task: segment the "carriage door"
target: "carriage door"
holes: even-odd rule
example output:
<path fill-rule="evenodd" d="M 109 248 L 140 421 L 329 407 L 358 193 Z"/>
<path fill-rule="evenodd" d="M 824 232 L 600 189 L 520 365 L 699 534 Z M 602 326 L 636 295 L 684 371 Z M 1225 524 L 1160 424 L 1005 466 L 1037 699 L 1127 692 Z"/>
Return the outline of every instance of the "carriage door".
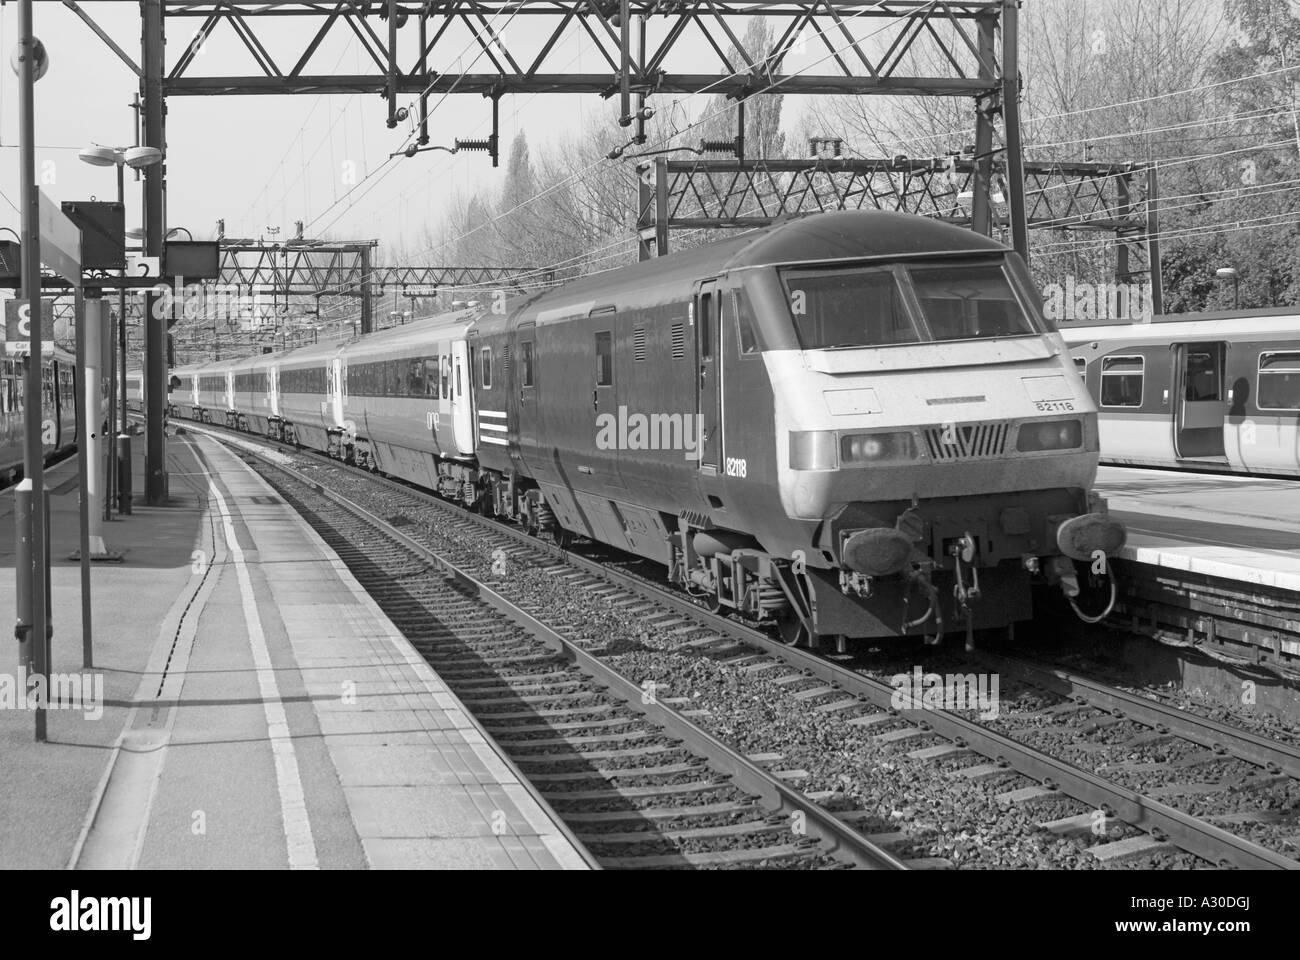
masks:
<path fill-rule="evenodd" d="M 333 421 L 328 425 L 335 427 L 343 427 L 345 420 L 344 406 L 345 402 L 345 388 L 346 384 L 343 359 L 335 357 L 331 362 L 329 372 L 330 415 Z"/>
<path fill-rule="evenodd" d="M 1223 432 L 1227 408 L 1224 380 L 1225 342 L 1175 344 L 1175 379 L 1178 402 L 1175 417 L 1175 449 L 1179 458 L 1221 458 L 1225 456 Z"/>
<path fill-rule="evenodd" d="M 697 291 L 694 313 L 698 369 L 697 385 L 698 391 L 697 417 L 700 469 L 706 473 L 717 473 L 722 449 L 722 409 L 720 305 L 721 294 L 715 281 L 704 281 Z"/>
<path fill-rule="evenodd" d="M 474 400 L 472 387 L 473 381 L 469 375 L 470 365 L 470 354 L 467 341 L 457 340 L 451 342 L 451 355 L 439 361 L 445 365 L 443 397 L 449 399 L 455 443 L 458 452 L 464 455 L 472 455 L 475 449 L 473 416 Z"/>
<path fill-rule="evenodd" d="M 268 369 L 267 378 L 267 402 L 269 409 L 269 416 L 278 418 L 280 414 L 279 407 L 279 366 L 272 366 Z"/>

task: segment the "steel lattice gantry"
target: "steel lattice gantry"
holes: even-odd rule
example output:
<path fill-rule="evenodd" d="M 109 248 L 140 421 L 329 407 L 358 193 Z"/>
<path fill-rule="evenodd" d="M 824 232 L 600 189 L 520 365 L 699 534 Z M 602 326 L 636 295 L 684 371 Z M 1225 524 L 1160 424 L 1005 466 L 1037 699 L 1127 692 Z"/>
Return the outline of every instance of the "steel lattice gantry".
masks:
<path fill-rule="evenodd" d="M 259 240 L 223 239 L 221 245 L 220 284 L 261 289 L 279 296 L 349 296 L 364 299 L 373 295 L 373 287 L 453 288 L 497 284 L 521 292 L 525 281 L 537 282 L 551 278 L 552 274 L 533 267 L 499 266 L 373 266 L 373 254 L 378 241 L 349 242 L 341 243 L 310 241 L 269 244 Z M 363 304 L 362 312 L 365 316 L 370 308 Z"/>
<path fill-rule="evenodd" d="M 964 226 L 974 226 L 979 164 L 974 158 L 951 156 L 935 158 L 769 160 L 746 163 L 729 160 L 678 161 L 660 157 L 641 165 L 638 223 L 642 257 L 667 250 L 672 229 L 749 228 L 768 225 L 780 217 L 839 209 L 875 209 L 913 213 Z M 1159 264 L 1159 201 L 1155 167 L 1138 164 L 1025 161 L 1021 186 L 1028 229 L 1110 233 L 1116 238 L 1116 275 L 1121 281 L 1149 273 L 1156 312 L 1162 308 L 1162 282 Z M 991 224 L 1005 230 L 1013 225 L 1006 162 L 997 161 L 992 168 Z"/>
<path fill-rule="evenodd" d="M 492 98 L 494 121 L 499 98 L 508 93 L 595 93 L 620 99 L 620 124 L 644 135 L 645 100 L 656 95 L 719 93 L 741 100 L 766 93 L 970 97 L 973 102 L 977 171 L 971 226 L 988 233 L 992 228 L 989 195 L 996 126 L 1001 128 L 1010 188 L 1009 216 L 1015 247 L 1027 256 L 1027 232 L 1023 210 L 1017 50 L 1019 0 L 783 0 L 779 2 L 722 2 L 715 0 L 321 0 L 317 2 L 141 0 L 142 47 L 139 65 L 72 1 L 64 1 L 141 79 L 143 144 L 165 150 L 165 101 L 182 95 L 373 93 L 387 98 L 389 127 L 410 119 L 414 146 L 428 144 L 429 97 L 463 92 Z M 165 493 L 162 384 L 166 382 L 166 327 L 149 304 L 146 343 L 148 445 L 146 491 L 148 503 L 162 503 Z M 167 158 L 145 172 L 144 253 L 161 257 L 166 226 L 164 186 Z M 741 21 L 761 16 L 775 27 L 770 50 L 746 49 Z M 231 44 L 250 67 L 230 69 L 231 57 L 203 56 L 214 43 Z M 368 64 L 365 73 L 342 73 L 325 65 L 357 62 Z M 497 131 L 473 147 L 497 154 Z M 571 58 L 575 47 L 587 59 Z"/>

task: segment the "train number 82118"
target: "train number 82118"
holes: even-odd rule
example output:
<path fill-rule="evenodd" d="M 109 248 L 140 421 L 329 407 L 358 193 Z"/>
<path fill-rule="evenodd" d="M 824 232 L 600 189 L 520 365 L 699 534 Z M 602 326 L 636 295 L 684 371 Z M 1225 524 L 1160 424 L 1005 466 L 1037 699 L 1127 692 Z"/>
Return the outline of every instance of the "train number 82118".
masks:
<path fill-rule="evenodd" d="M 743 458 L 737 458 L 727 457 L 725 460 L 725 471 L 727 476 L 742 478 L 747 477 L 747 460 Z"/>
<path fill-rule="evenodd" d="M 1040 412 L 1072 412 L 1076 409 L 1073 401 L 1035 401 L 1035 407 Z"/>

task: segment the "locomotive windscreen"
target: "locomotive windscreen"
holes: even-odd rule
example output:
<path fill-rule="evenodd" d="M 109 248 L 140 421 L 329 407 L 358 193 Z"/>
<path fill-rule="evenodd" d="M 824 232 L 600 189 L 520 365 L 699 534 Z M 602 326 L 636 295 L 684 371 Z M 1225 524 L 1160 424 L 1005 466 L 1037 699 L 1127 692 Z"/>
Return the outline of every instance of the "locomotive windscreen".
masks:
<path fill-rule="evenodd" d="M 982 264 L 960 264 L 819 269 L 793 268 L 782 272 L 801 347 L 805 349 L 827 349 L 1035 335 L 1036 329 L 1014 294 L 1000 261 Z M 908 306 L 904 288 L 910 288 L 921 308 L 919 317 Z"/>

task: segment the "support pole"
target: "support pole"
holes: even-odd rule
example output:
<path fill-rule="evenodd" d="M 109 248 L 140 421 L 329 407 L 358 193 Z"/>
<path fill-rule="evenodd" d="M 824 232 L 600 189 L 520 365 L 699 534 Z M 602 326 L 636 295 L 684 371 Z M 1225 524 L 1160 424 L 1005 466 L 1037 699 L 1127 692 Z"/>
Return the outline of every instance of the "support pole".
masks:
<path fill-rule="evenodd" d="M 630 0 L 619 0 L 621 69 L 619 78 L 620 94 L 620 111 L 619 124 L 624 127 L 630 126 L 632 122 L 630 87 L 632 69 L 630 35 L 631 23 Z"/>
<path fill-rule="evenodd" d="M 360 248 L 361 271 L 362 275 L 360 289 L 361 334 L 365 335 L 373 331 L 371 272 L 371 256 L 369 244 L 362 244 Z"/>
<path fill-rule="evenodd" d="M 47 572 L 48 565 L 44 483 L 43 431 L 42 334 L 40 288 L 39 192 L 35 175 L 35 40 L 33 36 L 32 0 L 19 0 L 19 124 L 23 295 L 30 305 L 29 348 L 25 373 L 24 406 L 24 478 L 15 497 L 27 500 L 25 504 L 16 503 L 16 519 L 25 507 L 28 517 L 26 524 L 17 524 L 16 564 L 19 593 L 16 606 L 19 612 L 18 635 L 21 643 L 25 620 L 29 628 L 30 658 L 37 685 L 37 706 L 35 712 L 35 739 L 42 743 L 48 738 L 46 713 L 49 666 Z"/>
<path fill-rule="evenodd" d="M 119 516 L 132 514 L 133 465 L 130 454 L 130 439 L 127 433 L 128 419 L 127 399 L 128 391 L 128 345 L 126 289 L 124 285 L 119 288 L 118 303 L 118 350 L 120 358 L 119 383 L 120 406 L 117 430 L 118 436 L 114 444 L 117 467 L 116 491 Z M 133 98 L 135 145 L 139 144 L 139 96 L 137 92 Z M 118 201 L 124 204 L 124 164 L 117 164 Z M 124 280 L 126 273 L 124 269 L 119 272 Z"/>
<path fill-rule="evenodd" d="M 79 544 L 78 555 L 80 571 L 81 613 L 83 645 L 83 666 L 88 669 L 93 666 L 91 599 L 90 551 L 92 523 L 98 524 L 97 505 L 89 494 L 98 471 L 96 459 L 97 450 L 91 438 L 92 432 L 97 432 L 97 426 L 86 417 L 90 406 L 86 398 L 96 387 L 90 375 L 91 365 L 90 343 L 87 334 L 87 303 L 79 287 L 75 292 L 74 305 L 77 368 L 75 372 L 76 396 L 80 406 L 76 414 L 79 503 Z"/>
<path fill-rule="evenodd" d="M 81 414 L 79 418 L 79 457 L 84 446 L 85 458 L 82 464 L 81 495 L 89 514 L 88 543 L 83 542 L 82 547 L 89 557 L 106 557 L 100 504 L 103 498 L 103 481 L 100 474 L 101 428 L 101 377 L 100 366 L 104 304 L 101 297 L 85 298 L 78 313 L 78 344 L 81 355 Z"/>
<path fill-rule="evenodd" d="M 117 469 L 116 446 L 111 440 L 116 431 L 118 394 L 117 387 L 115 325 L 113 312 L 109 310 L 106 314 L 106 327 L 104 340 L 108 390 L 106 423 L 107 427 L 106 440 L 104 447 L 106 469 L 102 517 L 104 521 L 111 521 L 115 494 Z"/>
<path fill-rule="evenodd" d="M 991 154 L 993 143 L 994 108 L 1003 91 L 991 89 L 989 94 L 976 100 L 975 170 L 972 188 L 972 229 L 983 236 L 991 236 L 993 224 L 991 195 L 992 187 L 993 160 Z M 990 81 L 991 88 L 995 87 L 995 45 L 996 21 L 988 17 L 979 20 L 980 77 Z"/>
<path fill-rule="evenodd" d="M 1151 308 L 1153 316 L 1163 315 L 1163 275 L 1160 245 L 1160 221 L 1159 212 L 1160 200 L 1158 176 L 1158 167 L 1152 163 L 1147 170 L 1147 243 L 1151 290 Z"/>
<path fill-rule="evenodd" d="M 654 255 L 651 241 L 648 236 L 649 232 L 653 227 L 652 207 L 653 199 L 651 186 L 647 181 L 653 167 L 647 160 L 637 164 L 638 190 L 637 221 L 636 225 L 638 238 L 638 261 L 650 260 Z"/>
<path fill-rule="evenodd" d="M 1116 259 L 1115 282 L 1120 283 L 1129 283 L 1132 278 L 1128 237 L 1116 233 Z M 1131 168 L 1122 175 L 1115 178 L 1118 200 L 1118 214 L 1121 219 L 1128 219 L 1132 214 L 1132 172 Z"/>
<path fill-rule="evenodd" d="M 1018 17 L 1020 0 L 1004 0 L 1002 15 L 1002 64 L 1003 110 L 1006 150 L 1007 199 L 1014 248 L 1028 264 L 1029 256 L 1028 228 L 1025 201 L 1025 182 L 1021 128 L 1018 41 Z"/>
<path fill-rule="evenodd" d="M 144 145 L 157 147 L 163 154 L 163 161 L 145 170 L 145 253 L 151 257 L 162 257 L 165 229 L 164 188 L 166 161 L 163 94 L 164 56 L 164 24 L 162 0 L 141 0 L 143 21 L 143 73 Z M 146 416 L 146 457 L 145 500 L 148 505 L 161 506 L 167 501 L 167 482 L 165 463 L 165 412 L 167 373 L 167 319 L 160 307 L 158 295 L 148 292 L 145 298 L 146 357 L 144 376 Z"/>
<path fill-rule="evenodd" d="M 666 256 L 669 252 L 668 197 L 668 158 L 658 156 L 655 160 L 655 196 L 656 256 Z"/>

